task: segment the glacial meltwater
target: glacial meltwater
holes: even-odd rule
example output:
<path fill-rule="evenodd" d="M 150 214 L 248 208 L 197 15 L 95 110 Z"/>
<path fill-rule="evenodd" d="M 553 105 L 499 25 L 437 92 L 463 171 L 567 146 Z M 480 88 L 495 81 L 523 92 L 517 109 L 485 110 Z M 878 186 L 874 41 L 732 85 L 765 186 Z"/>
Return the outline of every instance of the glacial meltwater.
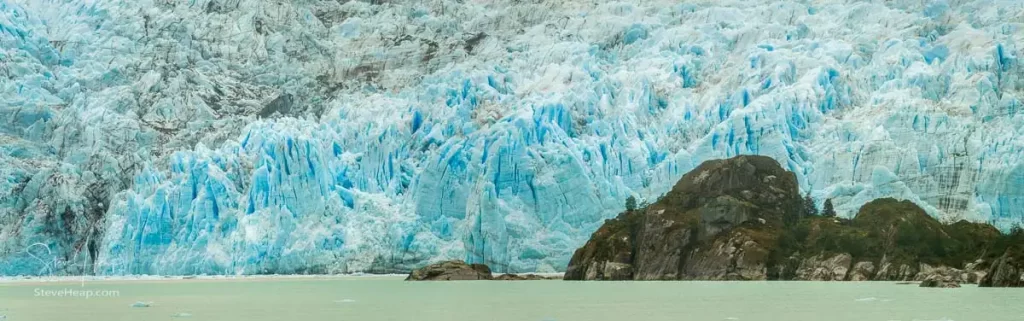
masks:
<path fill-rule="evenodd" d="M 38 321 L 72 320 L 77 321 L 158 320 L 271 321 L 339 320 L 360 321 L 388 320 L 405 321 L 589 321 L 600 320 L 633 321 L 768 320 L 791 321 L 809 320 L 852 321 L 932 320 L 981 321 L 1024 320 L 1024 290 L 981 288 L 970 285 L 956 289 L 921 288 L 917 286 L 884 282 L 612 282 L 514 281 L 404 282 L 401 277 L 334 277 L 330 278 L 269 278 L 251 279 L 94 281 L 78 282 L 0 282 L 0 315 L 6 316 L 6 321 Z M 84 290 L 100 296 L 83 297 Z"/>

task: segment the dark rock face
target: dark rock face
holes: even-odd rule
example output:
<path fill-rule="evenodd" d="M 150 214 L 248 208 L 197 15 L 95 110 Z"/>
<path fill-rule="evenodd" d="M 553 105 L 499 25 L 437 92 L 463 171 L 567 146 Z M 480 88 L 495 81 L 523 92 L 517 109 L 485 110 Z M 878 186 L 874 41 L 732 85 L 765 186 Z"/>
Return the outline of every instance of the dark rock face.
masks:
<path fill-rule="evenodd" d="M 636 248 L 637 256 L 644 259 L 636 261 L 635 279 L 644 280 L 669 280 L 678 279 L 685 252 L 696 239 L 696 234 L 690 227 L 667 216 L 664 209 L 648 210 L 642 218 L 642 224 L 634 234 L 640 234 Z M 634 275 L 628 275 L 625 279 L 634 279 Z"/>
<path fill-rule="evenodd" d="M 432 264 L 422 268 L 412 271 L 406 279 L 408 281 L 424 281 L 447 280 L 489 280 L 493 279 L 490 268 L 486 265 L 480 264 L 469 264 L 459 259 L 454 261 L 448 261 Z"/>
<path fill-rule="evenodd" d="M 261 118 L 266 118 L 271 116 L 275 113 L 280 113 L 281 115 L 285 115 L 289 113 L 293 104 L 293 96 L 290 94 L 281 94 L 262 108 L 257 115 Z"/>
<path fill-rule="evenodd" d="M 995 256 L 1015 244 L 1024 244 L 1024 230 L 1005 237 L 990 225 L 962 221 L 947 225 L 940 223 L 912 202 L 881 198 L 864 205 L 853 219 L 818 216 L 803 217 L 809 207 L 800 196 L 795 175 L 782 169 L 773 159 L 759 156 L 739 156 L 730 159 L 707 161 L 683 176 L 670 192 L 653 204 L 623 213 L 601 226 L 586 244 L 575 252 L 563 277 L 567 280 L 765 280 L 868 281 L 930 281 L 929 285 L 941 286 L 990 280 L 991 286 L 1024 286 L 1024 251 L 1009 251 L 1001 257 Z"/>
<path fill-rule="evenodd" d="M 664 198 L 646 208 L 622 214 L 618 218 L 607 221 L 571 259 L 565 278 L 569 280 L 670 280 L 684 279 L 723 280 L 729 279 L 746 280 L 766 279 L 768 255 L 778 233 L 770 232 L 782 227 L 789 214 L 799 212 L 800 198 L 795 175 L 782 169 L 774 159 L 761 156 L 739 156 L 732 159 L 708 161 L 684 176 Z"/>
<path fill-rule="evenodd" d="M 543 280 L 562 279 L 559 277 L 547 277 L 539 275 L 533 274 L 503 274 L 493 279 L 495 280 L 508 281 L 524 281 Z"/>
<path fill-rule="evenodd" d="M 701 280 L 767 280 L 767 263 L 768 251 L 766 247 L 750 236 L 749 232 L 735 231 L 729 235 L 715 239 L 710 245 L 705 245 L 693 250 L 687 258 L 683 268 L 683 275 L 686 279 Z"/>
<path fill-rule="evenodd" d="M 633 246 L 634 232 L 628 226 L 633 222 L 624 222 L 624 220 L 639 218 L 635 216 L 627 216 L 606 222 L 594 235 L 604 235 L 600 240 L 588 242 L 586 246 L 577 250 L 570 262 L 565 275 L 565 280 L 627 280 L 632 279 Z"/>
<path fill-rule="evenodd" d="M 1024 245 L 1015 245 L 1007 249 L 1002 256 L 994 261 L 986 274 L 978 284 L 982 287 L 1024 287 Z"/>

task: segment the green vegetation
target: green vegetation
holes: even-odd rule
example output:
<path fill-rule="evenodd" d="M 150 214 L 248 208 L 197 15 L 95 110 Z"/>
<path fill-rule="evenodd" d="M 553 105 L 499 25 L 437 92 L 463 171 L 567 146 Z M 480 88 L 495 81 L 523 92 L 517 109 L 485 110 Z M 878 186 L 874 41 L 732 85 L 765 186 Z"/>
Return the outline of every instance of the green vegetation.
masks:
<path fill-rule="evenodd" d="M 821 254 L 849 253 L 857 261 L 868 261 L 879 262 L 884 255 L 894 262 L 914 262 L 962 268 L 965 263 L 970 263 L 980 259 L 991 259 L 1000 255 L 1013 244 L 1024 244 L 1024 231 L 1004 236 L 991 225 L 962 221 L 944 226 L 911 202 L 886 198 L 873 201 L 863 206 L 853 220 L 837 219 L 826 210 L 822 216 L 806 217 L 794 225 L 787 226 L 776 248 L 775 258 L 781 263 L 784 259 L 797 254 L 803 258 Z M 832 202 L 827 201 L 827 210 Z"/>
<path fill-rule="evenodd" d="M 1002 256 L 1005 253 L 1018 258 L 1024 258 L 1024 229 L 1018 226 L 1013 228 L 1008 235 L 999 238 L 992 242 L 992 248 L 995 250 L 990 250 L 986 255 L 986 259 L 990 259 Z"/>

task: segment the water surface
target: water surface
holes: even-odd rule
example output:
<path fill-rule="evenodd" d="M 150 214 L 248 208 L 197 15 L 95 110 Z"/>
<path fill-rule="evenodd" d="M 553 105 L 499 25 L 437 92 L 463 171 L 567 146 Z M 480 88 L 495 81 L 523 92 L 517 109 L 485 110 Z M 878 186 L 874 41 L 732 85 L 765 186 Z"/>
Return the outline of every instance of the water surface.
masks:
<path fill-rule="evenodd" d="M 346 277 L 342 278 L 103 281 L 44 283 L 0 283 L 0 315 L 7 315 L 6 321 L 59 320 L 92 321 L 140 320 L 291 321 L 317 320 L 486 321 L 547 321 L 768 320 L 791 321 L 809 320 L 852 321 L 930 320 L 981 321 L 1024 320 L 1024 289 L 993 289 L 970 286 L 957 289 L 934 289 L 884 282 L 596 282 L 528 281 L 405 282 L 399 277 Z M 39 291 L 66 289 L 118 292 L 118 297 L 42 297 Z M 132 308 L 132 303 L 153 302 L 149 308 Z"/>

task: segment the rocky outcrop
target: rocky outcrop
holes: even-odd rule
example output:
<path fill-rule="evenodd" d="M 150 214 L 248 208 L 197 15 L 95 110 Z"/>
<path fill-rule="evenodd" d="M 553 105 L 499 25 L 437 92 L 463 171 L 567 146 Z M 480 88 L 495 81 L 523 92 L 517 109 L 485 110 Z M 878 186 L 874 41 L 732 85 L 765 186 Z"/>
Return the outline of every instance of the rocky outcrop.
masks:
<path fill-rule="evenodd" d="M 976 262 L 966 264 L 961 278 L 966 283 L 974 284 L 978 284 L 987 275 L 987 270 L 982 269 L 982 264 L 985 262 L 981 260 L 974 261 Z"/>
<path fill-rule="evenodd" d="M 984 287 L 1024 287 L 1024 244 L 1018 244 L 1008 248 L 1000 257 L 993 262 L 985 276 L 979 281 L 979 286 Z"/>
<path fill-rule="evenodd" d="M 880 263 L 880 267 L 878 272 L 873 279 L 877 281 L 912 281 L 914 276 L 917 274 L 917 270 L 908 264 L 893 262 L 888 259 L 888 257 L 883 257 Z"/>
<path fill-rule="evenodd" d="M 802 262 L 796 273 L 796 280 L 819 281 L 841 281 L 846 280 L 847 274 L 850 270 L 852 258 L 851 254 L 844 253 L 828 257 L 821 255 L 815 256 L 807 259 Z"/>
<path fill-rule="evenodd" d="M 728 237 L 718 238 L 711 245 L 693 250 L 686 259 L 682 274 L 685 279 L 696 280 L 767 280 L 767 264 L 768 250 L 742 230 L 733 232 Z"/>
<path fill-rule="evenodd" d="M 587 270 L 586 275 L 586 279 L 591 280 L 628 280 L 632 279 L 633 273 L 633 268 L 631 264 L 606 261 L 601 262 L 591 262 L 591 266 Z"/>
<path fill-rule="evenodd" d="M 920 263 L 918 272 L 914 277 L 913 281 L 925 281 L 930 279 L 949 280 L 959 283 L 968 283 L 964 276 L 964 272 L 963 270 L 945 266 L 940 266 L 934 267 L 925 263 Z"/>
<path fill-rule="evenodd" d="M 589 242 L 582 248 L 577 250 L 568 267 L 564 276 L 565 280 L 628 280 L 633 278 L 632 274 L 633 240 L 633 233 L 623 226 L 632 223 L 624 221 L 633 217 L 621 217 L 607 222 L 593 235 L 601 235 L 600 239 Z"/>
<path fill-rule="evenodd" d="M 741 156 L 729 159 L 705 162 L 683 177 L 664 198 L 646 208 L 628 212 L 608 221 L 592 235 L 591 239 L 573 255 L 564 277 L 568 280 L 762 280 L 767 278 L 769 255 L 786 220 L 800 208 L 800 198 L 795 175 L 782 169 L 774 159 L 760 156 Z"/>
<path fill-rule="evenodd" d="M 707 161 L 682 177 L 669 193 L 651 205 L 623 213 L 614 219 L 607 220 L 573 256 L 565 274 L 566 280 L 761 280 L 765 279 L 835 281 L 898 281 L 971 283 L 989 279 L 993 286 L 1021 286 L 1024 267 L 1020 263 L 1024 256 L 1009 253 L 1000 258 L 992 257 L 1014 244 L 1024 244 L 1024 230 L 1005 236 L 990 225 L 962 221 L 947 225 L 940 223 L 912 202 L 880 198 L 864 205 L 853 219 L 807 215 L 812 207 L 800 197 L 795 175 L 784 170 L 773 159 L 757 156 L 739 156 L 730 159 Z"/>
<path fill-rule="evenodd" d="M 867 261 L 861 261 L 854 264 L 851 270 L 847 279 L 850 281 L 866 281 L 871 280 L 874 275 L 875 270 L 875 266 L 873 262 Z"/>
<path fill-rule="evenodd" d="M 952 277 L 937 275 L 932 275 L 922 281 L 919 286 L 921 287 L 944 288 L 959 288 L 960 286 L 959 282 Z"/>
<path fill-rule="evenodd" d="M 454 260 L 452 261 L 446 261 L 429 265 L 425 267 L 412 271 L 406 279 L 408 281 L 426 281 L 449 280 L 490 280 L 493 278 L 489 266 L 482 264 L 469 264 L 460 260 Z"/>

